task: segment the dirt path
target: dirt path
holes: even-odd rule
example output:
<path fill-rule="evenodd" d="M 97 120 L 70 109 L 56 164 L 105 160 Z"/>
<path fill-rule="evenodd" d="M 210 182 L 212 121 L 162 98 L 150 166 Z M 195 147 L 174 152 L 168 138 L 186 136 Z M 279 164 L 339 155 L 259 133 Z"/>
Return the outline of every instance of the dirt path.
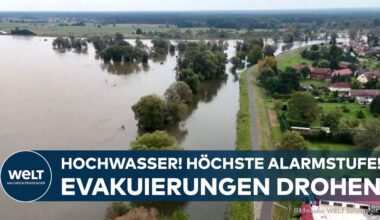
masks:
<path fill-rule="evenodd" d="M 254 91 L 252 76 L 252 72 L 248 72 L 248 79 L 247 77 L 249 100 L 249 107 L 251 124 L 252 144 L 252 149 L 255 150 L 261 150 L 260 147 L 260 142 L 258 133 L 257 122 L 257 117 L 255 104 Z M 272 202 L 254 202 L 255 211 L 255 219 L 260 220 L 271 220 L 272 218 Z"/>

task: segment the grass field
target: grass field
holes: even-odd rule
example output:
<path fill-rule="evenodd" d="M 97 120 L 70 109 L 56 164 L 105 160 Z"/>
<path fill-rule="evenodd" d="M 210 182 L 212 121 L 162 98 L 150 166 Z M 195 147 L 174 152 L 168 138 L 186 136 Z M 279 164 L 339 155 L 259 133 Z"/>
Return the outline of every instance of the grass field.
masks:
<path fill-rule="evenodd" d="M 316 142 L 309 142 L 309 146 L 308 149 L 311 150 L 324 150 L 339 151 L 354 150 L 358 150 L 358 148 L 354 145 L 336 144 L 332 143 Z"/>
<path fill-rule="evenodd" d="M 285 56 L 279 56 L 278 69 L 281 70 L 285 70 L 287 66 L 288 67 L 293 67 L 294 65 L 302 63 L 311 64 L 311 61 L 303 58 L 302 58 L 297 49 L 297 51 L 293 53 L 287 53 L 283 55 Z"/>
<path fill-rule="evenodd" d="M 131 24 L 116 24 L 115 26 L 111 24 L 107 25 L 100 25 L 98 28 L 98 25 L 93 23 L 88 23 L 84 26 L 61 26 L 56 24 L 42 23 L 18 23 L 0 22 L 0 29 L 8 32 L 9 33 L 11 29 L 18 27 L 21 29 L 27 29 L 35 33 L 40 36 L 64 36 L 87 37 L 97 35 L 112 35 L 117 32 L 119 32 L 130 38 L 143 37 L 140 35 L 136 35 L 134 34 L 137 28 L 143 29 L 143 32 L 164 32 L 175 31 L 184 32 L 189 29 L 179 28 L 171 26 L 167 27 L 166 25 L 157 25 L 141 24 L 137 25 Z M 207 30 L 207 28 L 192 28 L 191 30 L 194 34 L 202 30 Z"/>
<path fill-rule="evenodd" d="M 325 81 L 321 80 L 305 79 L 302 79 L 300 83 L 302 85 L 312 85 L 318 88 L 319 87 L 327 87 L 328 85 L 329 84 Z"/>
<path fill-rule="evenodd" d="M 236 142 L 236 149 L 239 150 L 250 150 L 252 149 L 250 125 L 249 100 L 248 96 L 247 79 L 247 75 L 249 71 L 250 70 L 247 70 L 240 75 L 240 82 L 239 80 L 240 88 L 240 96 L 239 100 L 240 106 L 239 111 L 237 117 L 237 124 L 236 133 L 237 137 Z"/>
<path fill-rule="evenodd" d="M 362 111 L 363 112 L 365 116 L 365 120 L 373 119 L 375 117 L 370 113 L 369 108 L 369 107 L 364 105 L 360 105 L 356 103 L 318 103 L 320 104 L 318 105 L 322 107 L 324 113 L 328 113 L 334 111 L 340 110 L 342 114 L 342 119 L 353 120 L 358 119 L 356 115 L 358 111 Z M 343 112 L 341 108 L 345 106 L 349 111 L 350 112 Z"/>
<path fill-rule="evenodd" d="M 264 88 L 258 85 L 257 78 L 259 72 L 255 69 L 256 70 L 252 71 L 255 94 L 256 110 L 258 122 L 258 128 L 260 140 L 260 147 L 263 149 L 273 149 L 277 143 L 281 141 L 282 135 L 278 125 L 273 126 L 269 118 L 268 110 L 273 110 L 272 108 L 274 100 L 266 94 L 266 92 Z"/>
<path fill-rule="evenodd" d="M 252 150 L 250 124 L 249 101 L 247 83 L 247 74 L 249 74 L 251 70 L 249 69 L 241 73 L 239 82 L 240 88 L 240 96 L 239 101 L 240 105 L 239 110 L 237 117 L 237 122 L 236 131 L 237 135 L 236 144 L 236 150 Z M 254 216 L 253 213 L 253 202 L 233 202 L 230 208 L 229 217 L 233 220 L 252 220 Z"/>

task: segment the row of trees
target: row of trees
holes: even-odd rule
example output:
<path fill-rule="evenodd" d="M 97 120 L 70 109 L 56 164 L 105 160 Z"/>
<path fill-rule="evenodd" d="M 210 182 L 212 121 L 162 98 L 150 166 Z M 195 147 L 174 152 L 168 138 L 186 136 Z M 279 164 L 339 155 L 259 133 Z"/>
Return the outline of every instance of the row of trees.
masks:
<path fill-rule="evenodd" d="M 353 64 L 349 67 L 353 70 L 357 69 L 355 64 L 359 62 L 357 59 L 349 54 L 344 53 L 343 50 L 334 44 L 330 46 L 322 46 L 314 45 L 309 49 L 304 49 L 301 53 L 301 57 L 307 59 L 314 61 L 313 66 L 322 68 L 339 69 L 338 65 L 340 61 L 345 61 Z"/>
<path fill-rule="evenodd" d="M 181 53 L 177 61 L 177 81 L 183 81 L 189 85 L 194 94 L 198 92 L 201 81 L 217 79 L 223 78 L 225 74 L 227 59 L 224 53 L 224 47 L 219 44 L 213 43 L 206 43 L 202 41 L 194 44 L 190 42 L 182 43 L 178 45 L 178 48 Z"/>
<path fill-rule="evenodd" d="M 143 130 L 152 131 L 162 129 L 169 123 L 174 123 L 179 121 L 185 118 L 188 112 L 189 108 L 192 103 L 193 99 L 193 94 L 191 89 L 185 82 L 179 81 L 174 83 L 166 90 L 164 99 L 156 95 L 150 95 L 142 97 L 136 104 L 132 106 L 132 109 L 138 122 L 139 128 Z"/>
<path fill-rule="evenodd" d="M 124 36 L 120 33 L 116 33 L 113 37 L 107 36 L 100 37 L 98 36 L 89 39 L 93 44 L 97 52 L 102 59 L 106 62 L 111 62 L 109 61 L 118 62 L 138 62 L 147 63 L 149 58 L 148 48 L 143 44 L 141 40 L 137 39 L 136 41 L 136 45 L 134 46 L 124 40 Z"/>
<path fill-rule="evenodd" d="M 59 37 L 53 40 L 52 44 L 54 49 L 70 49 L 72 48 L 78 51 L 86 50 L 88 49 L 88 45 L 86 41 L 81 39 L 74 38 L 73 36 L 68 37 L 70 38 Z"/>
<path fill-rule="evenodd" d="M 190 111 L 190 107 L 193 103 L 193 94 L 197 93 L 200 89 L 200 85 L 201 81 L 219 79 L 225 75 L 225 65 L 227 61 L 225 56 L 223 43 L 210 43 L 200 42 L 196 43 L 188 42 L 182 42 L 177 46 L 180 53 L 177 66 L 177 81 L 168 88 L 163 98 L 156 95 L 151 95 L 143 97 L 132 107 L 140 129 L 144 130 L 153 131 L 159 129 L 163 129 L 167 124 L 179 122 L 185 118 Z M 156 41 L 156 51 L 170 45 L 162 41 Z"/>

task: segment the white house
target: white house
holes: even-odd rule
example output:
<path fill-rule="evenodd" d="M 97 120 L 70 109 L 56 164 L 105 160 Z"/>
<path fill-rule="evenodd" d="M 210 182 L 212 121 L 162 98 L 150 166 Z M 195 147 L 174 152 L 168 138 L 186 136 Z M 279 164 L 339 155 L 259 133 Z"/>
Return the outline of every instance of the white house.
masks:
<path fill-rule="evenodd" d="M 366 84 L 369 80 L 373 79 L 377 79 L 380 78 L 380 72 L 376 71 L 369 71 L 371 72 L 366 72 L 362 74 L 357 77 L 357 80 L 363 84 Z"/>
<path fill-rule="evenodd" d="M 343 82 L 338 82 L 340 83 L 335 83 L 330 85 L 329 90 L 332 92 L 349 92 L 351 89 L 351 87 L 349 83 Z"/>

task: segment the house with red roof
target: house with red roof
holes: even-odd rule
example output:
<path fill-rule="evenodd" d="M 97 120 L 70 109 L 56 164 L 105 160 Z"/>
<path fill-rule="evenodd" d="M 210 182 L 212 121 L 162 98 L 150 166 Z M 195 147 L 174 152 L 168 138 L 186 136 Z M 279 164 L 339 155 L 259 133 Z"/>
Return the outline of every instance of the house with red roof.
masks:
<path fill-rule="evenodd" d="M 327 80 L 332 78 L 332 72 L 330 68 L 311 68 L 310 73 L 310 77 L 311 79 L 322 80 Z"/>
<path fill-rule="evenodd" d="M 334 76 L 349 76 L 353 74 L 352 70 L 347 68 L 345 69 L 335 70 L 333 73 Z"/>
<path fill-rule="evenodd" d="M 331 84 L 329 88 L 330 91 L 334 92 L 338 91 L 336 92 L 349 92 L 351 89 L 351 85 L 349 83 L 345 82 L 339 82 L 337 83 Z"/>

